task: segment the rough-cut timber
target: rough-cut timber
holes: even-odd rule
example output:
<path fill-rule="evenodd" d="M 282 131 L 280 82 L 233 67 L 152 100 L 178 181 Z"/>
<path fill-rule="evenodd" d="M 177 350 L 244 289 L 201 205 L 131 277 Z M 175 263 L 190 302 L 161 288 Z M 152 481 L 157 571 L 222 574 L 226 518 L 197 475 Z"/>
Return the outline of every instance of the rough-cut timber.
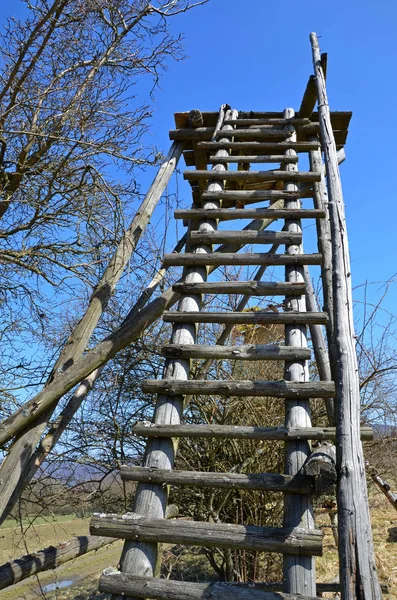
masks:
<path fill-rule="evenodd" d="M 250 200 L 255 201 L 269 200 L 271 201 L 282 200 L 299 197 L 299 191 L 290 192 L 274 190 L 268 189 L 270 190 L 230 190 L 208 191 L 202 193 L 202 200 L 213 199 L 228 201 L 233 201 L 242 202 Z M 203 210 L 205 210 L 204 206 Z"/>
<path fill-rule="evenodd" d="M 311 182 L 320 181 L 321 177 L 319 174 L 311 172 L 291 172 L 280 170 L 271 170 L 267 171 L 225 171 L 222 175 L 222 180 L 225 181 L 263 182 L 268 181 L 284 181 L 289 177 L 293 181 L 309 181 Z M 214 171 L 198 170 L 192 171 L 185 171 L 183 175 L 185 180 L 189 180 L 192 181 L 202 179 L 210 181 L 216 180 L 216 177 L 220 177 Z"/>
<path fill-rule="evenodd" d="M 314 427 L 301 428 L 273 427 L 218 425 L 213 424 L 209 425 L 195 425 L 183 424 L 176 426 L 162 425 L 157 425 L 146 421 L 132 426 L 132 434 L 147 437 L 173 437 L 208 438 L 231 439 L 249 439 L 278 440 L 296 439 L 309 440 L 336 440 L 336 429 L 333 427 L 326 427 L 322 428 Z M 361 436 L 363 440 L 369 440 L 373 439 L 373 432 L 371 427 L 361 427 Z"/>
<path fill-rule="evenodd" d="M 315 565 L 312 557 L 302 557 L 295 555 L 283 557 L 283 577 L 284 583 L 283 590 L 287 592 L 315 595 Z M 287 493 L 284 497 L 284 516 L 283 523 L 286 528 L 301 527 L 314 528 L 314 520 L 310 495 L 302 495 L 298 497 Z M 309 395 L 294 399 L 285 399 L 285 425 L 289 428 L 311 427 Z M 310 450 L 308 442 L 303 440 L 290 440 L 285 445 L 285 473 L 294 476 L 299 472 Z M 309 382 L 310 377 L 307 361 L 293 361 L 285 363 L 284 378 L 289 382 Z M 305 323 L 286 324 L 285 331 L 285 344 L 301 347 L 307 346 L 306 327 Z M 285 272 L 285 281 L 292 283 L 303 282 L 303 268 L 301 264 L 286 265 Z M 285 307 L 289 310 L 306 312 L 305 296 L 287 296 L 285 300 Z M 287 164 L 285 168 L 290 175 L 285 181 L 285 191 L 297 191 L 297 186 L 292 175 L 296 173 L 298 166 L 294 164 Z M 296 218 L 286 220 L 284 229 L 290 232 L 301 232 L 301 222 Z M 287 256 L 297 256 L 302 254 L 302 246 L 298 244 L 286 244 L 286 252 Z M 285 207 L 289 209 L 300 209 L 300 201 L 293 199 L 285 202 Z M 292 142 L 296 141 L 296 133 L 292 125 L 287 125 L 286 129 L 289 133 L 288 141 Z M 286 109 L 283 115 L 287 118 L 296 116 L 293 109 Z M 290 149 L 285 152 L 287 156 L 296 154 L 294 150 Z"/>
<path fill-rule="evenodd" d="M 202 266 L 206 265 L 213 266 L 238 265 L 236 266 L 247 265 L 264 265 L 275 266 L 279 265 L 283 266 L 288 264 L 315 265 L 321 264 L 321 255 L 316 253 L 294 255 L 262 253 L 219 253 L 200 254 L 191 253 L 179 254 L 165 254 L 163 263 L 167 266 Z"/>
<path fill-rule="evenodd" d="M 70 560 L 87 553 L 101 548 L 116 541 L 116 538 L 103 537 L 97 536 L 78 536 L 67 542 L 63 542 L 56 546 L 50 546 L 44 550 L 23 556 L 21 558 L 11 561 L 0 566 L 0 589 L 3 589 L 31 576 L 46 570 L 53 569 Z"/>
<path fill-rule="evenodd" d="M 204 472 L 167 470 L 122 466 L 120 471 L 122 480 L 150 482 L 166 485 L 183 486 L 190 486 L 204 488 L 227 489 L 241 489 L 297 493 L 310 493 L 314 491 L 313 482 L 309 477 L 299 476 L 293 478 L 285 475 L 272 473 L 249 474 Z"/>
<path fill-rule="evenodd" d="M 220 159 L 216 159 L 216 156 L 210 156 L 207 162 L 209 163 L 218 162 L 227 164 L 232 163 L 273 163 L 284 162 L 285 164 L 289 162 L 297 162 L 298 158 L 297 157 L 290 157 L 287 159 L 281 155 L 244 155 L 240 156 L 233 156 L 227 157 Z"/>
<path fill-rule="evenodd" d="M 275 600 L 320 600 L 315 598 L 301 595 L 286 594 L 269 591 L 260 584 L 238 584 L 218 582 L 204 583 L 195 583 L 154 578 L 143 578 L 128 576 L 122 573 L 110 571 L 103 574 L 100 579 L 99 590 L 103 592 L 119 594 L 127 596 L 133 595 L 137 598 L 147 598 L 159 600 Z"/>
<path fill-rule="evenodd" d="M 286 125 L 290 125 L 299 126 L 306 125 L 311 123 L 310 119 L 306 118 L 297 118 L 292 118 L 287 119 L 281 118 L 242 118 L 232 121 L 227 121 L 228 124 L 239 126 L 244 126 L 267 125 L 277 127 L 285 127 Z"/>
<path fill-rule="evenodd" d="M 321 382 L 311 381 L 303 382 L 247 380 L 247 381 L 218 380 L 204 381 L 198 380 L 178 381 L 164 379 L 160 380 L 143 380 L 142 385 L 142 390 L 146 393 L 154 393 L 159 392 L 166 393 L 170 395 L 203 394 L 212 394 L 228 396 L 258 396 L 284 398 L 321 398 L 332 397 L 335 392 L 335 387 L 333 382 Z"/>
<path fill-rule="evenodd" d="M 225 137 L 230 137 L 236 140 L 240 139 L 269 140 L 283 140 L 289 135 L 284 131 L 279 129 L 263 128 L 251 128 L 249 129 L 235 129 L 229 133 Z M 219 137 L 219 133 L 218 135 L 214 137 Z"/>
<path fill-rule="evenodd" d="M 195 209 L 191 209 L 185 210 L 181 209 L 175 211 L 174 215 L 176 219 L 191 219 L 196 220 L 200 218 L 208 218 L 209 216 L 221 220 L 259 219 L 263 218 L 282 219 L 286 219 L 295 216 L 300 219 L 305 218 L 323 219 L 325 216 L 325 210 L 315 209 L 296 209 L 292 211 L 287 209 L 258 208 L 256 209 L 246 208 L 244 209 L 222 209 L 211 211 L 206 211 Z"/>
<path fill-rule="evenodd" d="M 306 152 L 318 148 L 319 143 L 311 142 L 292 142 L 288 143 L 284 142 L 273 143 L 267 142 L 233 142 L 229 141 L 221 142 L 198 142 L 198 149 L 216 151 L 220 149 L 226 148 L 230 151 L 235 151 L 240 152 L 244 151 L 265 152 L 282 152 L 287 149 L 292 149 L 298 152 Z"/>
<path fill-rule="evenodd" d="M 305 283 L 292 284 L 287 282 L 240 281 L 234 282 L 233 281 L 221 282 L 194 283 L 177 283 L 173 285 L 173 290 L 182 293 L 186 293 L 223 294 L 241 294 L 261 296 L 269 296 L 290 294 L 291 295 L 297 294 L 301 295 L 305 293 Z"/>
<path fill-rule="evenodd" d="M 245 324 L 251 324 L 255 323 L 262 324 L 307 324 L 312 323 L 325 324 L 327 320 L 327 314 L 320 312 L 308 313 L 310 312 L 295 312 L 291 311 L 285 312 L 256 311 L 239 313 L 235 312 L 215 313 L 217 312 L 194 312 L 188 313 L 172 311 L 168 312 L 166 310 L 163 314 L 163 321 L 168 322 L 222 323 Z"/>
<path fill-rule="evenodd" d="M 293 243 L 300 244 L 302 237 L 301 233 L 290 233 L 266 230 L 268 231 L 227 231 L 205 232 L 204 233 L 194 232 L 190 232 L 190 239 L 192 243 L 218 244 L 229 243 L 242 244 L 240 245 L 251 244 L 269 244 L 278 243 L 278 244 Z"/>
<path fill-rule="evenodd" d="M 147 518 L 135 513 L 128 513 L 124 515 L 112 514 L 108 515 L 100 514 L 94 514 L 90 523 L 90 532 L 95 535 L 102 535 L 120 538 L 153 542 L 200 546 L 227 548 L 247 550 L 322 556 L 322 532 L 318 530 L 306 530 L 302 528 L 290 529 L 250 526 L 220 523 L 210 523 L 194 521 Z"/>
<path fill-rule="evenodd" d="M 318 42 L 316 34 L 312 33 L 310 37 L 313 51 L 313 62 L 316 80 L 322 146 L 327 175 L 327 183 L 332 239 L 334 319 L 335 334 L 333 339 L 336 377 L 337 433 L 338 437 L 337 452 L 338 489 L 337 493 L 339 522 L 338 528 L 339 538 L 339 557 L 341 590 L 343 600 L 380 600 L 381 594 L 376 568 L 368 504 L 364 459 L 360 438 L 360 391 L 357 362 L 355 351 L 355 336 L 353 320 L 350 261 L 346 230 L 344 204 L 336 151 Z"/>

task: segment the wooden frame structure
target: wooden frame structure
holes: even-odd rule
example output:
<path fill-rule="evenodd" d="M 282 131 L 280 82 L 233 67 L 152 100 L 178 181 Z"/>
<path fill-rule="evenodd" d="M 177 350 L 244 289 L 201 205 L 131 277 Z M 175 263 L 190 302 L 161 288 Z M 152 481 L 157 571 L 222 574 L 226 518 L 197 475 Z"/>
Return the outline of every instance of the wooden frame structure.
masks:
<path fill-rule="evenodd" d="M 141 598 L 225 598 L 231 594 L 236 598 L 275 598 L 274 593 L 259 586 L 232 586 L 225 584 L 182 584 L 158 579 L 158 542 L 169 542 L 283 552 L 285 574 L 279 588 L 289 597 L 315 597 L 317 592 L 314 557 L 321 549 L 321 534 L 314 527 L 312 503 L 313 478 L 324 451 L 311 454 L 310 440 L 316 440 L 316 429 L 311 427 L 310 398 L 325 397 L 331 427 L 336 422 L 335 436 L 323 435 L 322 439 L 336 439 L 339 524 L 340 590 L 344 600 L 381 598 L 381 590 L 377 579 L 367 500 L 359 414 L 360 402 L 353 327 L 349 261 L 342 192 L 338 164 L 342 158 L 351 113 L 330 113 L 325 89 L 326 55 L 320 55 L 316 34 L 311 34 L 314 69 L 298 112 L 288 108 L 282 113 L 238 113 L 223 105 L 218 113 L 176 113 L 176 128 L 169 137 L 182 143 L 186 165 L 195 168 L 183 174 L 192 186 L 193 209 L 175 212 L 189 224 L 189 252 L 164 256 L 165 264 L 184 266 L 183 281 L 173 287 L 182 295 L 176 312 L 164 312 L 163 319 L 174 324 L 171 344 L 162 350 L 167 360 L 162 380 L 144 382 L 143 391 L 159 393 L 153 423 L 134 426 L 134 433 L 149 437 L 144 467 L 122 469 L 122 479 L 139 481 L 133 513 L 122 516 L 95 515 L 91 523 L 91 533 L 127 538 L 121 561 L 121 572 L 103 576 L 99 588 Z M 185 396 L 197 393 L 234 396 L 257 395 L 285 398 L 285 474 L 240 475 L 172 470 L 179 436 L 220 436 L 224 438 L 255 435 L 252 427 L 192 426 L 181 424 Z M 216 523 L 165 521 L 167 485 L 284 490 L 284 527 L 267 532 L 262 528 Z M 285 360 L 284 381 L 196 381 L 189 379 L 189 360 L 195 356 L 208 359 Z M 232 347 L 195 345 L 197 323 L 224 323 L 230 328 L 239 323 L 285 323 L 285 346 L 277 351 L 275 346 Z M 201 312 L 201 295 L 207 293 L 239 293 L 246 295 L 285 294 L 284 312 L 239 312 L 223 313 Z M 261 265 L 261 275 L 255 282 L 207 282 L 208 275 L 219 265 Z M 316 218 L 319 254 L 303 253 L 301 218 Z M 325 312 L 318 311 L 308 271 L 309 264 L 321 264 Z M 285 283 L 258 281 L 268 265 L 285 265 Z M 308 326 L 321 381 L 310 382 L 307 357 Z M 255 219 L 241 231 L 217 230 L 218 222 L 248 218 Z M 246 243 L 273 244 L 269 252 L 239 253 Z M 309 152 L 310 172 L 298 170 L 298 153 Z M 250 164 L 279 163 L 279 169 L 251 171 Z M 263 231 L 269 224 L 280 218 L 286 219 L 282 231 Z M 301 199 L 312 197 L 314 208 L 302 208 Z M 269 200 L 270 208 L 251 208 L 252 204 Z M 269 429 L 261 428 L 262 440 L 273 434 Z M 304 468 L 315 455 L 316 468 Z M 285 253 L 276 253 L 280 244 L 285 244 Z M 326 324 L 327 344 L 321 326 Z M 222 246 L 213 252 L 213 243 Z M 318 100 L 318 113 L 312 112 Z M 334 449 L 328 460 L 333 462 Z"/>
<path fill-rule="evenodd" d="M 321 470 L 320 452 L 312 453 L 310 441 L 335 441 L 339 530 L 340 589 L 343 600 L 377 600 L 382 598 L 376 570 L 366 491 L 365 469 L 360 439 L 372 435 L 368 428 L 360 428 L 360 400 L 352 318 L 351 280 L 342 191 L 338 163 L 342 160 L 351 113 L 329 111 L 325 82 L 327 59 L 320 53 L 315 33 L 311 35 L 314 69 L 298 111 L 288 108 L 281 112 L 239 112 L 223 104 L 218 113 L 194 111 L 175 114 L 176 129 L 170 132 L 172 148 L 147 196 L 143 212 L 136 217 L 110 265 L 75 334 L 56 366 L 63 368 L 73 354 L 75 362 L 61 378 L 56 376 L 41 393 L 1 424 L 0 444 L 17 436 L 2 471 L 18 471 L 6 481 L 0 504 L 3 516 L 31 471 L 32 457 L 17 465 L 18 453 L 27 441 L 41 437 L 42 425 L 61 396 L 81 381 L 66 419 L 71 418 L 95 380 L 103 364 L 159 316 L 174 324 L 170 344 L 163 348 L 165 363 L 163 379 L 143 382 L 143 392 L 158 394 L 152 423 L 135 424 L 133 432 L 148 439 L 143 467 L 123 467 L 121 478 L 138 483 L 133 512 L 122 515 L 95 515 L 91 522 L 91 534 L 126 539 L 118 571 L 109 571 L 101 577 L 100 590 L 137 598 L 188 599 L 210 598 L 265 599 L 311 599 L 325 589 L 316 582 L 314 556 L 321 554 L 322 536 L 313 523 L 312 495 L 318 487 L 313 473 Z M 183 279 L 144 310 L 139 302 L 117 333 L 79 359 L 106 302 L 101 295 L 117 281 L 182 153 L 188 168 L 183 177 L 192 184 L 193 208 L 174 212 L 189 226 L 187 234 L 174 253 L 164 256 L 164 266 L 184 266 Z M 159 579 L 159 544 L 164 542 L 283 553 L 283 581 L 278 584 L 188 583 Z M 166 519 L 168 485 L 230 489 L 234 487 L 275 491 L 284 493 L 284 524 L 278 528 Z M 239 474 L 173 470 L 180 437 L 216 437 L 226 439 L 276 439 L 285 441 L 285 473 Z M 182 424 L 187 396 L 197 394 L 275 397 L 285 401 L 285 422 L 283 427 L 264 427 Z M 203 380 L 212 360 L 284 361 L 283 381 L 233 381 Z M 224 345 L 233 327 L 243 323 L 277 324 L 285 326 L 285 345 L 265 344 Z M 255 265 L 260 267 L 251 281 L 207 281 L 211 273 L 221 265 Z M 202 311 L 202 294 L 242 294 L 237 310 L 223 313 Z M 283 295 L 283 311 L 245 311 L 251 296 Z M 216 345 L 196 344 L 198 323 L 224 323 L 224 332 Z M 330 427 L 311 427 L 310 398 L 324 398 Z M 318 252 L 304 253 L 302 219 L 316 219 Z M 321 266 L 324 311 L 318 310 L 307 265 Z M 309 332 L 321 381 L 310 381 L 308 363 L 311 353 L 307 340 Z M 284 281 L 260 281 L 269 266 L 284 267 Z M 217 229 L 220 222 L 251 219 L 241 231 Z M 190 359 L 205 358 L 200 378 L 190 379 Z M 268 251 L 240 252 L 246 244 L 271 245 Z M 310 168 L 305 172 L 298 169 L 299 153 L 308 153 Z M 280 231 L 266 230 L 279 219 L 284 223 Z M 302 207 L 302 200 L 313 198 L 313 208 Z M 250 168 L 259 164 L 272 164 L 271 170 Z M 335 469 L 332 451 L 326 462 Z M 147 291 L 148 298 L 157 284 L 157 279 Z M 177 311 L 167 310 L 178 301 Z"/>

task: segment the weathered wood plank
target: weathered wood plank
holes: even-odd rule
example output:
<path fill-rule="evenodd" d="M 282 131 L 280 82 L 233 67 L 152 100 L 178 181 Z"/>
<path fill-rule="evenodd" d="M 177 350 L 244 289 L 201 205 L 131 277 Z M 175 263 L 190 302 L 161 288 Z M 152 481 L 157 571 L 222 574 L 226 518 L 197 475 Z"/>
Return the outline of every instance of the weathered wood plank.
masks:
<path fill-rule="evenodd" d="M 75 537 L 66 542 L 63 542 L 56 546 L 50 546 L 40 551 L 33 554 L 28 554 L 4 564 L 0 566 L 0 589 L 4 589 L 19 582 L 33 575 L 49 569 L 54 569 L 61 565 L 86 553 L 98 550 L 106 545 L 114 543 L 118 539 L 114 538 L 87 535 Z"/>
<path fill-rule="evenodd" d="M 301 197 L 299 192 L 291 192 L 268 189 L 270 190 L 230 190 L 214 192 L 203 192 L 202 197 L 203 200 L 210 199 L 216 199 L 226 201 L 231 200 L 240 202 L 250 200 L 254 201 L 258 200 L 269 200 L 272 202 L 288 199 L 292 197 Z"/>
<path fill-rule="evenodd" d="M 335 441 L 336 437 L 336 431 L 335 427 L 326 427 L 288 428 L 284 426 L 280 427 L 238 426 L 232 425 L 198 424 L 162 425 L 157 425 L 145 420 L 144 422 L 134 424 L 132 428 L 132 433 L 137 436 L 150 437 L 201 438 L 267 440 L 282 440 L 282 441 L 295 439 L 310 440 L 319 440 L 317 441 L 330 440 Z M 361 437 L 364 441 L 373 439 L 373 431 L 371 427 L 361 427 Z"/>
<path fill-rule="evenodd" d="M 283 557 L 283 569 L 284 591 L 290 593 L 307 593 L 315 596 L 315 566 L 312 557 L 302 557 L 296 556 Z M 298 496 L 287 494 L 284 497 L 284 514 L 283 525 L 289 528 L 300 527 L 314 528 L 314 519 L 312 509 L 311 500 L 308 495 Z M 285 399 L 285 424 L 288 428 L 293 427 L 311 427 L 310 410 L 310 400 L 306 398 Z M 285 472 L 293 476 L 298 473 L 310 451 L 310 447 L 307 441 L 301 440 L 289 440 L 285 445 Z M 285 362 L 284 377 L 290 382 L 300 382 L 309 383 L 309 371 L 307 361 L 298 361 Z M 285 345 L 307 346 L 306 323 L 285 324 Z M 286 265 L 285 272 L 285 281 L 293 283 L 303 282 L 303 266 L 299 264 Z M 285 305 L 288 310 L 299 311 L 306 311 L 305 299 L 304 295 L 299 297 L 286 295 Z M 292 175 L 297 172 L 298 165 L 289 163 L 285 167 L 290 176 L 285 180 L 284 189 L 290 191 L 297 191 L 297 186 Z M 301 232 L 301 223 L 296 217 L 285 221 L 285 229 L 291 232 Z M 303 253 L 302 246 L 295 244 L 286 244 L 286 252 L 287 256 L 296 256 Z M 300 209 L 300 202 L 295 199 L 285 201 L 285 207 L 289 209 Z M 296 132 L 292 125 L 287 125 L 286 130 L 289 134 L 288 141 L 293 142 L 297 140 Z M 284 113 L 285 118 L 295 117 L 293 109 L 286 109 Z M 297 154 L 294 150 L 290 149 L 285 151 L 286 156 Z"/>
<path fill-rule="evenodd" d="M 221 180 L 226 181 L 242 181 L 251 182 L 276 181 L 284 181 L 289 177 L 291 181 L 308 181 L 313 182 L 321 180 L 321 175 L 314 172 L 290 172 L 283 170 L 270 170 L 266 171 L 223 171 Z M 210 181 L 218 181 L 220 178 L 220 174 L 214 171 L 200 170 L 193 170 L 189 171 L 184 171 L 183 176 L 185 180 L 193 181 L 202 179 Z"/>
<path fill-rule="evenodd" d="M 269 473 L 250 474 L 182 471 L 121 466 L 120 473 L 121 479 L 125 481 L 148 482 L 164 485 L 185 486 L 219 489 L 241 489 L 296 493 L 311 493 L 315 490 L 311 477 L 298 476 L 292 477 L 281 474 Z"/>
<path fill-rule="evenodd" d="M 164 311 L 162 319 L 166 322 L 184 323 L 182 322 L 236 324 L 282 324 L 286 325 L 309 324 L 326 324 L 328 315 L 322 312 L 297 312 L 293 311 L 277 312 L 273 311 L 221 312 L 200 312 Z"/>
<path fill-rule="evenodd" d="M 322 532 L 318 530 L 307 530 L 299 528 L 293 530 L 280 528 L 248 526 L 222 523 L 211 523 L 194 521 L 147 518 L 135 513 L 128 513 L 124 515 L 112 514 L 108 515 L 94 514 L 90 523 L 90 532 L 94 535 L 104 535 L 139 541 L 225 548 L 260 551 L 322 556 Z"/>
<path fill-rule="evenodd" d="M 360 387 L 355 349 L 355 341 L 349 248 L 346 231 L 344 201 L 338 165 L 335 141 L 333 136 L 326 89 L 317 37 L 314 32 L 310 36 L 312 48 L 313 61 L 317 90 L 322 146 L 327 175 L 327 183 L 332 239 L 334 318 L 335 335 L 331 342 L 334 346 L 333 356 L 336 360 L 335 370 L 337 374 L 336 380 L 337 432 L 337 460 L 338 482 L 337 494 L 339 521 L 338 525 L 340 578 L 342 596 L 343 600 L 381 600 L 381 592 L 377 574 L 368 504 L 364 457 L 360 440 Z"/>
<path fill-rule="evenodd" d="M 198 147 L 204 150 L 216 151 L 222 148 L 226 148 L 231 151 L 235 151 L 239 152 L 244 151 L 253 151 L 257 152 L 264 151 L 273 152 L 271 151 L 281 152 L 286 149 L 290 148 L 298 152 L 306 152 L 318 148 L 319 143 L 313 142 L 288 142 L 290 143 L 282 142 L 275 143 L 265 142 L 233 142 L 229 141 L 223 142 L 210 142 L 204 141 L 198 143 Z"/>
<path fill-rule="evenodd" d="M 234 139 L 275 140 L 283 140 L 288 136 L 285 131 L 280 129 L 262 128 L 252 128 L 248 129 L 235 129 L 227 133 L 226 138 L 230 137 Z M 219 138 L 221 136 L 219 134 L 215 137 Z"/>
<path fill-rule="evenodd" d="M 214 380 L 207 381 L 197 380 L 177 381 L 166 379 L 160 380 L 143 380 L 141 386 L 144 393 L 165 393 L 171 395 L 195 395 L 200 394 L 205 395 L 214 394 L 224 396 L 258 396 L 282 398 L 321 398 L 332 397 L 335 391 L 335 387 L 333 382 L 312 382 L 264 381 L 256 380 L 240 381 L 224 380 L 226 381 Z"/>
<path fill-rule="evenodd" d="M 302 239 L 301 233 L 297 232 L 293 232 L 273 231 L 269 230 L 263 231 L 223 231 L 206 232 L 202 233 L 194 231 L 190 233 L 190 239 L 192 243 L 216 244 L 233 243 L 241 245 L 252 244 L 271 244 L 300 243 Z"/>
<path fill-rule="evenodd" d="M 290 157 L 286 160 L 282 155 L 243 155 L 241 156 L 233 156 L 227 157 L 220 159 L 216 159 L 216 156 L 210 156 L 207 162 L 210 163 L 217 162 L 229 164 L 230 163 L 277 163 L 283 161 L 284 163 L 293 162 L 297 162 L 297 157 Z"/>
<path fill-rule="evenodd" d="M 238 119 L 231 121 L 227 121 L 228 124 L 238 126 L 245 126 L 266 125 L 279 126 L 283 127 L 287 125 L 291 125 L 298 126 L 306 125 L 311 123 L 310 119 L 306 118 L 294 118 L 287 119 L 281 118 L 246 118 Z"/>
<path fill-rule="evenodd" d="M 217 266 L 234 265 L 238 266 L 245 265 L 257 265 L 282 266 L 294 264 L 321 265 L 321 254 L 315 254 L 286 255 L 282 254 L 256 253 L 214 253 L 205 255 L 201 254 L 190 253 L 180 254 L 168 254 L 164 255 L 163 264 L 166 266 L 183 266 L 204 265 Z"/>
<path fill-rule="evenodd" d="M 162 347 L 162 355 L 168 357 L 200 358 L 211 359 L 220 359 L 243 360 L 255 361 L 260 360 L 290 360 L 294 358 L 305 359 L 310 359 L 311 353 L 310 348 L 301 348 L 291 347 L 268 344 L 264 345 L 255 344 L 234 346 L 212 345 L 203 345 L 197 344 L 190 346 L 170 344 Z"/>
<path fill-rule="evenodd" d="M 297 312 L 293 311 L 281 312 L 260 311 L 242 312 L 194 312 L 170 311 L 163 312 L 163 321 L 168 322 L 183 323 L 187 322 L 196 323 L 222 323 L 245 324 L 288 324 L 293 325 L 314 323 L 321 324 L 325 324 L 327 320 L 327 314 L 320 312 Z"/>
<path fill-rule="evenodd" d="M 253 280 L 251 281 L 226 281 L 206 282 L 205 284 L 195 283 L 190 284 L 186 283 L 177 283 L 173 285 L 173 290 L 182 293 L 187 293 L 232 294 L 259 295 L 258 296 L 270 295 L 268 296 L 277 295 L 293 294 L 301 295 L 305 293 L 305 283 L 292 284 L 287 282 L 266 282 Z"/>
<path fill-rule="evenodd" d="M 274 592 L 267 584 L 250 584 L 214 582 L 206 583 L 195 583 L 155 578 L 142 578 L 127 576 L 123 573 L 106 571 L 100 578 L 99 591 L 129 596 L 133 595 L 137 598 L 147 598 L 159 600 L 278 600 L 317 600 L 307 596 L 286 594 Z"/>
<path fill-rule="evenodd" d="M 298 218 L 305 218 L 324 219 L 326 212 L 322 209 L 294 209 L 290 210 L 286 209 L 258 208 L 256 209 L 248 208 L 242 209 L 220 209 L 212 211 L 204 211 L 201 209 L 179 209 L 174 211 L 174 215 L 175 219 L 192 219 L 197 220 L 211 216 L 214 218 L 221 220 L 259 219 L 263 218 L 282 219 L 287 219 L 295 216 Z"/>

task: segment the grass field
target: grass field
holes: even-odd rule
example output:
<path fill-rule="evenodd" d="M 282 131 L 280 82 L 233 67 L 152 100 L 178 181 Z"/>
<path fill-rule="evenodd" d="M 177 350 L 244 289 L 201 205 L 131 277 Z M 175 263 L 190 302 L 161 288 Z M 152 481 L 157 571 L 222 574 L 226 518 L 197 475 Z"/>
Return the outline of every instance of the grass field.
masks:
<path fill-rule="evenodd" d="M 28 579 L 6 590 L 0 591 L 0 600 L 14 600 L 18 599 L 33 600 L 43 596 L 50 600 L 85 600 L 92 599 L 99 600 L 104 597 L 96 592 L 98 578 L 104 568 L 117 565 L 123 543 L 119 542 L 86 555 L 63 565 L 55 571 L 50 571 Z M 19 525 L 15 527 L 15 521 L 7 521 L 0 529 L 0 562 L 4 563 L 11 558 L 19 557 L 27 551 L 35 551 L 71 538 L 76 535 L 86 535 L 88 531 L 89 519 L 78 519 L 71 516 L 62 516 L 54 520 L 50 517 L 37 519 L 30 527 L 26 520 L 23 524 L 25 530 L 25 540 Z M 390 589 L 389 600 L 397 600 L 397 513 L 380 492 L 374 494 L 371 500 L 371 512 L 379 575 L 382 583 L 387 583 Z M 316 516 L 316 526 L 323 528 L 324 534 L 323 556 L 317 560 L 317 581 L 329 581 L 337 577 L 337 555 L 328 516 L 320 510 Z M 65 580 L 72 580 L 73 584 L 66 588 L 40 594 L 40 589 L 51 583 L 61 582 Z M 191 573 L 193 561 L 186 566 Z"/>

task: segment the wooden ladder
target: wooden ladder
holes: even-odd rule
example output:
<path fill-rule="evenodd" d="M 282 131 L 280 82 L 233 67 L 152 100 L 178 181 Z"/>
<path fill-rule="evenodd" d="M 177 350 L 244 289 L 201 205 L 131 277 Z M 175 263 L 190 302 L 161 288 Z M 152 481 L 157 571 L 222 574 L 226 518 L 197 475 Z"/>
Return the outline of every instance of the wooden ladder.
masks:
<path fill-rule="evenodd" d="M 175 217 L 188 224 L 188 240 L 185 253 L 165 254 L 164 265 L 184 267 L 183 278 L 172 288 L 181 295 L 177 310 L 164 313 L 163 320 L 173 324 L 171 342 L 161 350 L 166 360 L 162 380 L 143 381 L 142 392 L 158 394 L 152 423 L 136 423 L 132 433 L 148 438 L 143 467 L 122 467 L 122 480 L 138 482 L 133 512 L 122 515 L 94 515 L 91 522 L 91 533 L 125 539 L 120 572 L 110 570 L 101 577 L 99 590 L 136 598 L 187 599 L 270 599 L 285 597 L 312 598 L 324 591 L 338 591 L 338 584 L 316 585 L 314 557 L 322 553 L 322 533 L 315 528 L 312 501 L 316 481 L 307 467 L 311 458 L 311 441 L 335 441 L 333 400 L 335 393 L 323 330 L 324 325 L 330 340 L 333 329 L 330 233 L 324 170 L 320 145 L 319 113 L 314 113 L 309 100 L 314 81 L 310 81 L 298 116 L 291 108 L 279 113 L 240 113 L 223 104 L 218 114 L 194 112 L 176 114 L 177 128 L 169 136 L 183 143 L 186 165 L 194 168 L 184 173 L 184 178 L 191 183 L 194 203 L 190 210 L 175 210 Z M 283 554 L 283 581 L 278 583 L 200 583 L 176 581 L 159 578 L 160 547 L 162 543 L 279 553 Z M 264 527 L 165 518 L 169 485 L 230 490 L 235 488 L 282 492 L 284 500 L 283 527 Z M 179 438 L 219 438 L 229 440 L 283 440 L 285 449 L 285 472 L 280 474 L 183 471 L 173 469 Z M 279 427 L 245 425 L 199 424 L 182 423 L 186 398 L 193 395 L 279 398 L 285 400 L 285 424 Z M 284 361 L 284 380 L 216 380 L 203 378 L 194 380 L 190 376 L 190 359 L 220 360 Z M 255 324 L 284 326 L 285 343 L 223 345 L 234 326 Z M 207 280 L 219 266 L 253 265 L 259 268 L 251 281 Z M 242 298 L 235 311 L 219 312 L 202 310 L 203 294 L 240 294 Z M 216 345 L 196 344 L 198 324 L 224 324 L 226 329 Z M 283 296 L 283 310 L 244 310 L 253 296 L 276 296 Z M 325 399 L 330 427 L 311 427 L 310 400 L 314 398 Z M 330 113 L 336 148 L 342 148 L 345 141 L 350 113 Z M 319 252 L 303 253 L 303 219 L 315 219 Z M 308 270 L 309 265 L 320 265 L 323 283 L 324 311 L 318 310 Z M 321 380 L 310 380 L 309 367 L 308 327 Z M 284 266 L 284 281 L 262 281 L 266 268 Z M 240 231 L 218 229 L 218 223 L 246 219 L 252 221 Z M 310 170 L 298 171 L 298 153 L 308 153 Z M 241 252 L 247 244 L 272 246 L 265 252 Z M 254 170 L 251 165 L 279 163 L 275 170 Z M 302 208 L 302 198 L 313 198 L 314 208 Z M 267 227 L 278 220 L 283 224 L 279 230 L 269 231 Z M 371 438 L 370 428 L 362 428 L 361 437 Z M 254 206 L 268 201 L 270 206 Z"/>

